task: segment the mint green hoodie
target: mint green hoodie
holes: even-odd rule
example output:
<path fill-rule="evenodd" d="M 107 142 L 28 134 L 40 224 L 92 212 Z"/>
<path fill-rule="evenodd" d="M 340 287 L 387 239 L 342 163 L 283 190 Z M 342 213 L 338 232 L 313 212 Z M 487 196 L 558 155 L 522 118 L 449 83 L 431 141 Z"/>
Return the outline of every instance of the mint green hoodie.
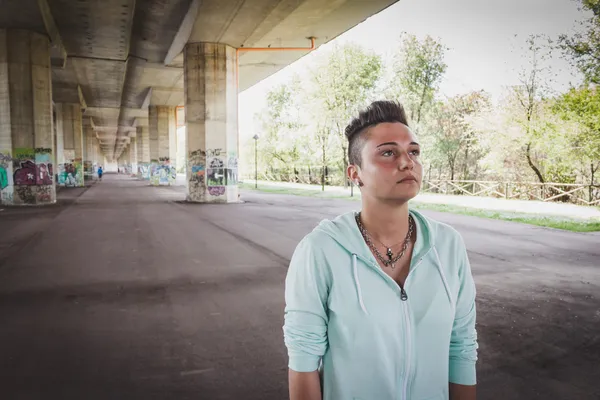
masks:
<path fill-rule="evenodd" d="M 361 235 L 352 212 L 341 215 L 333 220 L 324 220 L 299 243 L 292 258 L 286 279 L 284 337 L 289 357 L 289 369 L 300 372 L 321 371 L 324 400 L 448 400 L 448 382 L 472 386 L 476 383 L 477 337 L 475 327 L 475 288 L 463 240 L 453 228 L 427 218 L 418 212 L 411 210 L 417 226 L 417 237 L 412 256 L 409 275 L 404 286 L 407 299 L 402 301 L 400 286 L 380 268 Z"/>

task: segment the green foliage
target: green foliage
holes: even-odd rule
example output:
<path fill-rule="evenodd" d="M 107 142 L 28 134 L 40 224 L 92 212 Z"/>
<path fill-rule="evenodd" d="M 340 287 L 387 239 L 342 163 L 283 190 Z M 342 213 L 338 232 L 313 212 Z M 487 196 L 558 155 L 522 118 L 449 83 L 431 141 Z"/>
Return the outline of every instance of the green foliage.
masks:
<path fill-rule="evenodd" d="M 358 110 L 366 106 L 373 97 L 374 91 L 381 76 L 382 70 L 382 58 L 354 44 L 348 44 L 344 46 L 334 46 L 332 51 L 319 59 L 312 74 L 312 86 L 310 94 L 312 101 L 316 126 L 314 127 L 321 151 L 331 145 L 331 135 L 335 135 L 339 150 L 338 156 L 340 168 L 344 170 L 348 164 L 347 155 L 347 145 L 344 133 L 345 127 L 351 118 L 358 113 Z"/>
<path fill-rule="evenodd" d="M 419 41 L 415 36 L 405 35 L 402 39 L 388 77 L 380 56 L 354 44 L 337 45 L 319 54 L 313 68 L 306 71 L 306 76 L 295 76 L 291 81 L 273 88 L 267 96 L 267 107 L 256 117 L 259 124 L 259 169 L 265 175 L 281 173 L 287 179 L 300 181 L 299 175 L 310 170 L 311 183 L 332 184 L 346 183 L 347 145 L 344 130 L 350 119 L 373 100 L 384 98 L 400 100 L 407 108 L 413 129 L 417 131 L 422 146 L 426 179 L 499 180 L 523 182 L 593 183 L 600 165 L 600 94 L 595 87 L 586 85 L 557 96 L 547 90 L 546 60 L 552 45 L 539 36 L 531 36 L 524 43 L 528 50 L 527 67 L 521 71 L 520 84 L 510 88 L 498 104 L 492 106 L 490 96 L 482 90 L 443 99 L 439 97 L 438 88 L 446 69 L 443 44 L 429 37 Z M 244 146 L 244 160 L 254 161 L 254 146 Z"/>
<path fill-rule="evenodd" d="M 596 84 L 600 84 L 600 0 L 581 0 L 582 8 L 592 13 L 591 17 L 582 23 L 583 31 L 572 36 L 562 35 L 560 39 L 560 45 L 584 75 L 588 81 Z"/>
<path fill-rule="evenodd" d="M 443 102 L 439 102 L 433 107 L 431 119 L 423 136 L 429 136 L 434 139 L 427 142 L 428 148 L 432 155 L 434 165 L 438 167 L 443 166 L 447 167 L 450 179 L 454 179 L 459 165 L 463 174 L 462 179 L 467 179 L 471 177 L 470 170 L 472 166 L 478 162 L 481 155 L 478 149 L 479 142 L 476 131 L 472 125 L 471 118 L 490 106 L 490 99 L 488 94 L 482 91 L 455 96 Z"/>
<path fill-rule="evenodd" d="M 447 66 L 444 61 L 444 53 L 446 49 L 440 42 L 427 35 L 423 42 L 413 35 L 404 35 L 400 49 L 395 58 L 394 67 L 394 77 L 392 82 L 391 91 L 393 97 L 402 101 L 408 110 L 411 122 L 418 125 L 427 108 L 432 104 Z"/>

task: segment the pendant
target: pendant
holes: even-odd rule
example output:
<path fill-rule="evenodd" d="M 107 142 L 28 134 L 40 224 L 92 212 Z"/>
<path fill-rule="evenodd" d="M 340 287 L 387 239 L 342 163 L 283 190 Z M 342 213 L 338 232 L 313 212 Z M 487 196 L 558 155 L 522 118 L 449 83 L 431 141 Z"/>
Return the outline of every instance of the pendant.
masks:
<path fill-rule="evenodd" d="M 386 253 L 390 261 L 392 260 L 393 254 L 391 248 L 388 248 L 387 251 L 387 253 Z"/>

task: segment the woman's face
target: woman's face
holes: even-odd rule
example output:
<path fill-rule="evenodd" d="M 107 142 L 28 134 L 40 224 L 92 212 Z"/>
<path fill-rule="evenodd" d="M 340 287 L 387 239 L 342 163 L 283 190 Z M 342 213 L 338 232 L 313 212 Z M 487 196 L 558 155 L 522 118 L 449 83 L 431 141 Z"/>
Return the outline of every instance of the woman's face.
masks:
<path fill-rule="evenodd" d="M 349 175 L 354 181 L 359 180 L 363 183 L 361 190 L 362 195 L 371 197 L 384 202 L 394 202 L 403 203 L 415 197 L 419 192 L 422 181 L 423 166 L 420 161 L 420 147 L 416 137 L 406 125 L 399 123 L 382 123 L 370 128 L 364 133 L 361 163 L 360 167 L 350 166 L 348 170 Z"/>

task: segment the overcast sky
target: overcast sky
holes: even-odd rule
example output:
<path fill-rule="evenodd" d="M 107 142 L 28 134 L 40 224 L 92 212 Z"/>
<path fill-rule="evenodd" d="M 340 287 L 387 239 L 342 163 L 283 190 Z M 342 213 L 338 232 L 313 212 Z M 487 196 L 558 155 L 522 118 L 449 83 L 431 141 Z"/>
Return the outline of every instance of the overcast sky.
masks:
<path fill-rule="evenodd" d="M 518 70 L 523 62 L 523 53 L 520 49 L 529 34 L 543 34 L 555 39 L 560 34 L 572 31 L 576 26 L 576 22 L 586 16 L 578 10 L 578 3 L 573 0 L 401 0 L 395 4 L 335 39 L 339 42 L 349 41 L 358 43 L 385 56 L 390 54 L 397 45 L 400 34 L 405 31 L 421 38 L 428 34 L 440 40 L 448 49 L 445 59 L 448 68 L 441 86 L 442 94 L 449 96 L 474 90 L 484 89 L 496 97 L 501 93 L 503 87 L 518 84 Z M 313 55 L 309 54 L 298 62 L 287 67 L 278 73 L 240 94 L 240 133 L 242 138 L 254 135 L 253 115 L 265 105 L 265 95 L 271 87 L 287 80 L 295 70 L 302 70 L 302 63 L 308 63 Z M 563 90 L 572 82 L 577 82 L 579 78 L 564 60 L 556 56 L 549 64 L 557 75 L 554 85 L 555 90 Z"/>

